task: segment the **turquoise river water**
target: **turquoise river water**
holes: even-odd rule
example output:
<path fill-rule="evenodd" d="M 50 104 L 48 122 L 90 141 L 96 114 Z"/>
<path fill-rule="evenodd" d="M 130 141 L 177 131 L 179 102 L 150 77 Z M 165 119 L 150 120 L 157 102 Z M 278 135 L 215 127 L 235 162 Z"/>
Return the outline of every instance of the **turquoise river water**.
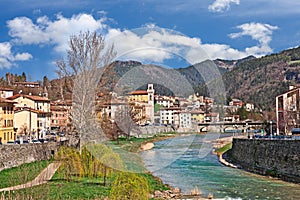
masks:
<path fill-rule="evenodd" d="M 205 198 L 211 192 L 215 198 L 220 199 L 268 199 L 272 200 L 277 199 L 300 199 L 300 185 L 285 182 L 249 173 L 242 170 L 230 168 L 220 164 L 216 155 L 212 154 L 211 144 L 206 142 L 208 136 L 200 135 L 187 135 L 161 141 L 155 143 L 155 148 L 141 153 L 147 169 L 152 172 L 155 176 L 161 178 L 163 182 L 172 186 L 181 188 L 183 193 L 189 192 L 196 187 L 200 190 Z"/>

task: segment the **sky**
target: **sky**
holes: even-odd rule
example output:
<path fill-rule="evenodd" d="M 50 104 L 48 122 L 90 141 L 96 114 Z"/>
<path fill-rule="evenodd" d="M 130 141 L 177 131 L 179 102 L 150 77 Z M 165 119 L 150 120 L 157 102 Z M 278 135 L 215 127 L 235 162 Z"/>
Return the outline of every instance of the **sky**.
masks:
<path fill-rule="evenodd" d="M 0 0 L 1 11 L 0 16 L 0 75 L 3 76 L 8 72 L 20 74 L 25 71 L 28 81 L 42 80 L 45 75 L 51 79 L 56 77 L 56 61 L 66 57 L 70 35 L 77 35 L 81 31 L 96 31 L 104 37 L 107 44 L 113 43 L 117 53 L 116 60 L 136 60 L 146 64 L 150 63 L 159 64 L 166 67 L 173 68 L 185 67 L 202 61 L 206 59 L 239 59 L 251 55 L 259 57 L 280 51 L 300 45 L 300 1 L 290 0 L 176 0 L 169 1 L 161 0 L 55 0 L 48 1 L 39 0 Z"/>

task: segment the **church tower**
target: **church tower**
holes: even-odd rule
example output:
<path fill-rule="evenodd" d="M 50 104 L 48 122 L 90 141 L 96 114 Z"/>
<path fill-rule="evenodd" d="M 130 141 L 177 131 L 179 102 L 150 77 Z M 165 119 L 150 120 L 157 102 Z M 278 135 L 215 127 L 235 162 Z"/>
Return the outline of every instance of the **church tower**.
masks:
<path fill-rule="evenodd" d="M 150 118 L 152 124 L 153 122 L 154 124 L 154 93 L 155 91 L 153 87 L 153 84 L 148 84 L 147 92 L 148 94 L 148 108 L 149 106 L 148 114 Z"/>

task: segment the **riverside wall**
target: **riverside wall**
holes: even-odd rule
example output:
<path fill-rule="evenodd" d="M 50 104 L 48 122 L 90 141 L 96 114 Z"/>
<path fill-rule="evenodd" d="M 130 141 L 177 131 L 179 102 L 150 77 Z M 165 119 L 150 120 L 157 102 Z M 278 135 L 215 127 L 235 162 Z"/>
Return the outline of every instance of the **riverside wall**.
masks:
<path fill-rule="evenodd" d="M 0 146 L 0 171 L 4 169 L 18 166 L 24 163 L 28 163 L 36 161 L 45 160 L 47 160 L 53 157 L 54 153 L 58 150 L 59 146 L 59 143 L 54 142 L 50 142 L 48 143 L 41 143 L 23 144 L 1 145 Z"/>
<path fill-rule="evenodd" d="M 276 177 L 286 181 L 300 183 L 300 140 L 278 140 L 274 139 L 270 140 L 252 139 L 240 139 L 234 138 L 233 141 L 232 149 L 224 154 L 225 159 L 234 164 L 248 171 L 264 175 Z"/>

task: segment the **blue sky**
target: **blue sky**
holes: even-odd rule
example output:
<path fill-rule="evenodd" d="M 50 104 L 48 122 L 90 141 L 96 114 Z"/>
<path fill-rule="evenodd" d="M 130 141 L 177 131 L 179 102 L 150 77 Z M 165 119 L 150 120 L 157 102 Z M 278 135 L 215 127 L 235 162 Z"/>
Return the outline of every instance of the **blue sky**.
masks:
<path fill-rule="evenodd" d="M 49 1 L 39 0 L 1 0 L 0 27 L 0 75 L 5 75 L 6 72 L 19 73 L 26 72 L 30 80 L 34 81 L 46 75 L 50 78 L 56 77 L 55 72 L 56 68 L 55 61 L 65 56 L 69 36 L 87 30 L 96 31 L 104 35 L 108 43 L 114 42 L 118 54 L 117 58 L 125 60 L 132 59 L 147 63 L 154 63 L 163 65 L 167 67 L 183 67 L 189 63 L 193 64 L 208 58 L 239 59 L 250 55 L 261 56 L 298 46 L 300 42 L 300 2 L 293 0 L 176 0 L 169 1 L 159 0 L 90 0 L 86 1 L 80 0 L 53 0 Z"/>

